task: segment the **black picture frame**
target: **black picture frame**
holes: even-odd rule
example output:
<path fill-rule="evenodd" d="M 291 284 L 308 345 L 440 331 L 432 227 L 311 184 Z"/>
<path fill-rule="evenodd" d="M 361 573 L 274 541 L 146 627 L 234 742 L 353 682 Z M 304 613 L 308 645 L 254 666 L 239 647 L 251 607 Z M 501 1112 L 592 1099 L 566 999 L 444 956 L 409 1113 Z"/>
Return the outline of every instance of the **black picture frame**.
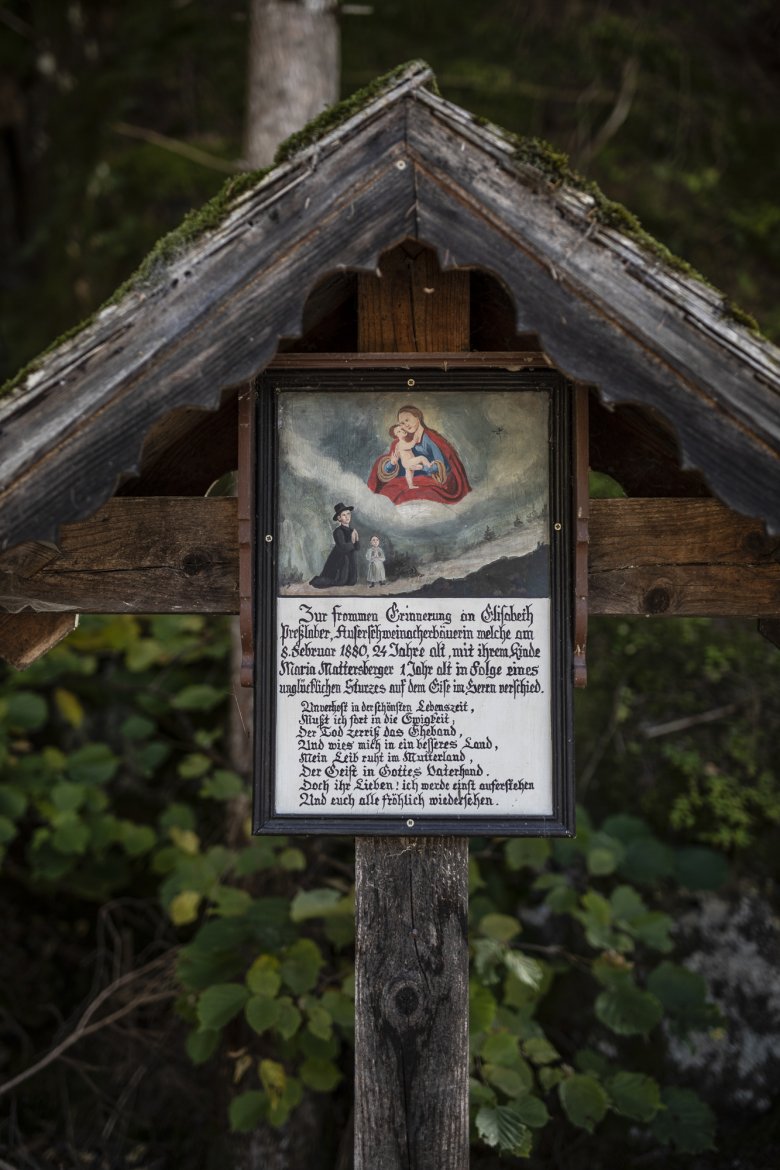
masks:
<path fill-rule="evenodd" d="M 255 677 L 253 833 L 257 834 L 420 835 L 525 836 L 573 836 L 574 830 L 573 738 L 572 721 L 574 534 L 574 387 L 559 372 L 544 366 L 532 369 L 512 361 L 511 355 L 481 355 L 391 356 L 305 355 L 300 364 L 291 359 L 268 368 L 255 384 L 253 414 L 255 527 L 254 551 L 254 631 Z M 307 394 L 373 394 L 393 390 L 400 398 L 410 396 L 412 385 L 415 394 L 507 392 L 542 392 L 548 399 L 549 490 L 550 684 L 551 785 L 552 811 L 543 815 L 430 814 L 278 812 L 276 791 L 277 727 L 279 692 L 277 675 L 280 527 L 280 396 Z"/>

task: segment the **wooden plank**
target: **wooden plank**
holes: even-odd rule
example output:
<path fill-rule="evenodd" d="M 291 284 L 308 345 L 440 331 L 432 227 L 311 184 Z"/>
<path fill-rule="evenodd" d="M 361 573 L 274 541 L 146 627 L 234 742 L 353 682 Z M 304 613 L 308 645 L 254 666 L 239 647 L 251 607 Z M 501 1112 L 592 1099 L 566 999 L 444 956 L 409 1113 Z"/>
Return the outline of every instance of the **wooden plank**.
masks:
<path fill-rule="evenodd" d="M 16 614 L 0 614 L 0 659 L 22 671 L 54 647 L 74 630 L 77 624 L 77 615 L 68 614 L 23 612 Z"/>
<path fill-rule="evenodd" d="M 468 844 L 464 838 L 427 836 L 409 839 L 356 838 L 356 922 L 355 1170 L 467 1170 L 469 1159 L 468 1120 Z M 443 282 L 432 253 L 411 253 L 403 246 L 382 258 L 382 269 L 390 278 L 364 274 L 358 286 L 358 348 L 368 353 L 397 349 L 411 339 L 415 352 L 437 351 L 446 346 L 459 353 L 469 349 L 469 284 L 463 273 L 453 282 Z M 439 287 L 439 298 L 425 290 Z"/>
<path fill-rule="evenodd" d="M 159 612 L 238 613 L 238 526 L 235 499 L 115 498 L 92 518 L 63 528 L 59 550 L 39 544 L 21 546 L 0 557 L 0 611 L 15 612 L 25 607 L 72 613 Z M 745 616 L 771 618 L 780 615 L 780 540 L 766 536 L 761 522 L 739 516 L 714 500 L 619 499 L 590 501 L 590 615 L 656 614 L 696 616 Z M 664 608 L 663 597 L 652 590 L 667 588 L 669 600 Z"/>
<path fill-rule="evenodd" d="M 275 180 L 246 199 L 220 226 L 168 265 L 165 279 L 127 297 L 57 356 L 19 400 L 0 404 L 4 424 L 0 436 L 0 549 L 28 539 L 54 539 L 60 524 L 89 514 L 115 491 L 118 482 L 138 472 L 144 437 L 165 414 L 183 408 L 216 409 L 223 389 L 251 378 L 269 363 L 281 338 L 299 334 L 306 292 L 321 274 L 341 268 L 375 269 L 382 247 L 415 232 L 412 167 L 400 171 L 393 163 L 404 148 L 405 114 L 402 106 L 361 125 L 335 156 L 335 144 L 322 149 L 315 168 L 298 161 L 275 172 Z"/>
<path fill-rule="evenodd" d="M 468 967 L 467 958 L 468 850 L 465 838 L 359 838 L 356 842 L 356 990 L 355 1170 L 464 1170 L 468 1165 Z"/>
<path fill-rule="evenodd" d="M 238 530 L 235 499 L 116 497 L 91 518 L 63 528 L 59 554 L 26 579 L 20 571 L 24 548 L 15 551 L 7 558 L 0 558 L 0 598 L 5 609 L 15 611 L 24 605 L 63 612 L 118 613 L 238 613 Z"/>
<path fill-rule="evenodd" d="M 358 274 L 358 348 L 359 352 L 424 353 L 465 351 L 469 349 L 469 272 L 442 272 L 432 251 L 408 240 L 381 258 L 379 279 L 373 274 Z"/>
<path fill-rule="evenodd" d="M 409 109 L 408 142 L 417 175 L 419 238 L 433 244 L 452 265 L 483 268 L 495 274 L 511 292 L 516 306 L 518 331 L 537 333 L 543 348 L 570 379 L 597 387 L 605 402 L 638 402 L 659 411 L 672 424 L 680 443 L 683 465 L 700 468 L 718 495 L 738 511 L 761 516 L 780 531 L 780 396 L 771 345 L 751 347 L 740 335 L 738 349 L 716 338 L 720 325 L 695 281 L 679 281 L 675 300 L 654 278 L 655 264 L 632 240 L 596 222 L 593 201 L 577 191 L 557 192 L 539 172 L 535 184 L 519 184 L 512 146 L 469 125 L 467 116 L 426 93 Z M 705 311 L 711 314 L 708 332 L 692 321 Z"/>

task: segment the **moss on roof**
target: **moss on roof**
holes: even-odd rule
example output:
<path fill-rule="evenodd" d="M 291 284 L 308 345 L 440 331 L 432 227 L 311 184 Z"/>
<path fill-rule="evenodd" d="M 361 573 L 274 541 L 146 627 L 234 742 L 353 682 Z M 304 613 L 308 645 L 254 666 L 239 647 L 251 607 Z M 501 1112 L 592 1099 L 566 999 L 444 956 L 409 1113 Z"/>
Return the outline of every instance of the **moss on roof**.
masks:
<path fill-rule="evenodd" d="M 138 267 L 95 312 L 62 335 L 0 387 L 0 399 L 25 382 L 53 351 L 87 328 L 104 309 L 117 303 L 133 290 L 148 284 L 192 243 L 220 225 L 242 196 L 256 187 L 270 171 L 288 161 L 355 115 L 406 75 L 422 74 L 424 87 L 441 97 L 433 72 L 424 61 L 414 60 L 400 65 L 324 111 L 280 144 L 272 167 L 242 172 L 228 179 L 216 196 L 199 208 L 189 212 L 177 227 L 159 239 Z M 533 167 L 554 186 L 567 186 L 586 193 L 593 199 L 593 218 L 599 223 L 622 232 L 667 266 L 712 288 L 706 278 L 649 234 L 633 214 L 621 204 L 607 198 L 596 184 L 571 168 L 568 157 L 543 140 L 535 137 L 523 137 L 504 130 L 479 115 L 473 115 L 474 124 L 491 128 L 513 146 L 513 158 L 519 164 Z M 721 293 L 723 313 L 759 336 L 760 330 L 754 318 Z"/>

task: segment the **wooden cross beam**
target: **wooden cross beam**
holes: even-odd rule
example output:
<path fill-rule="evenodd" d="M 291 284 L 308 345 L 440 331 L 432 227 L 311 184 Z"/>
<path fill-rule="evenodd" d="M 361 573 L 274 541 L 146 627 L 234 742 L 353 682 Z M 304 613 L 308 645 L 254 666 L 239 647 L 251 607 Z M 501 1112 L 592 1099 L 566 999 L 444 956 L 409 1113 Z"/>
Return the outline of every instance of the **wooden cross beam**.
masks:
<path fill-rule="evenodd" d="M 58 546 L 24 545 L 0 557 L 0 630 L 6 616 L 24 609 L 51 613 L 193 613 L 234 614 L 238 612 L 238 546 L 236 500 L 231 498 L 157 497 L 116 497 L 92 517 L 63 528 Z M 729 616 L 769 619 L 780 616 L 780 539 L 767 537 L 761 523 L 738 515 L 711 499 L 616 499 L 591 501 L 589 561 L 590 614 L 594 615 Z"/>

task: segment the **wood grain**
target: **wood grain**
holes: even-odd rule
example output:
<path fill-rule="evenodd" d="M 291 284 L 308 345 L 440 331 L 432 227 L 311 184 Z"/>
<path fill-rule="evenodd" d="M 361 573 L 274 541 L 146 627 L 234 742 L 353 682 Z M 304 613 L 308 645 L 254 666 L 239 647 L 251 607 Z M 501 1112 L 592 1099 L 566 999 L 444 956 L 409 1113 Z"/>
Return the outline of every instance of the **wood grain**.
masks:
<path fill-rule="evenodd" d="M 75 613 L 156 612 L 238 613 L 238 525 L 235 499 L 123 498 L 113 499 L 92 518 L 63 528 L 59 550 L 39 544 L 20 546 L 0 558 L 0 612 L 15 612 L 24 608 Z M 760 522 L 737 515 L 716 501 L 663 499 L 591 500 L 589 567 L 590 615 L 608 615 L 777 617 L 780 613 L 780 539 L 767 536 Z"/>
<path fill-rule="evenodd" d="M 25 669 L 69 635 L 76 627 L 77 615 L 68 614 L 23 612 L 19 614 L 0 614 L 0 659 L 20 670 Z"/>
<path fill-rule="evenodd" d="M 272 358 L 281 338 L 300 336 L 307 293 L 335 274 L 373 271 L 385 249 L 409 237 L 436 248 L 444 270 L 459 266 L 490 272 L 511 295 L 519 334 L 536 334 L 567 377 L 594 386 L 605 403 L 633 403 L 664 416 L 679 442 L 683 467 L 701 468 L 710 489 L 737 511 L 762 517 L 780 531 L 780 383 L 776 348 L 731 320 L 718 293 L 660 260 L 624 231 L 603 223 L 593 198 L 518 157 L 517 144 L 428 91 L 431 70 L 414 65 L 357 113 L 240 197 L 221 223 L 162 259 L 143 285 L 136 285 L 73 338 L 54 349 L 19 387 L 0 401 L 0 549 L 33 539 L 54 539 L 61 525 L 90 514 L 139 468 L 144 437 L 171 411 L 218 408 L 221 391 L 255 376 Z"/>
<path fill-rule="evenodd" d="M 359 838 L 356 842 L 356 988 L 355 1170 L 465 1170 L 468 1166 L 468 964 L 467 959 L 468 851 L 465 838 Z"/>
<path fill-rule="evenodd" d="M 428 836 L 411 839 L 356 838 L 356 925 L 355 1170 L 467 1170 L 469 1159 L 468 1110 L 468 842 L 463 838 Z M 381 275 L 362 275 L 358 287 L 358 342 L 360 351 L 463 352 L 469 349 L 469 279 L 464 272 L 445 279 L 432 252 L 404 244 L 382 258 Z"/>
<path fill-rule="evenodd" d="M 412 353 L 461 352 L 469 349 L 469 272 L 442 272 L 432 251 L 410 241 L 382 256 L 380 263 L 380 276 L 365 273 L 358 276 L 358 350 L 362 352 Z"/>

